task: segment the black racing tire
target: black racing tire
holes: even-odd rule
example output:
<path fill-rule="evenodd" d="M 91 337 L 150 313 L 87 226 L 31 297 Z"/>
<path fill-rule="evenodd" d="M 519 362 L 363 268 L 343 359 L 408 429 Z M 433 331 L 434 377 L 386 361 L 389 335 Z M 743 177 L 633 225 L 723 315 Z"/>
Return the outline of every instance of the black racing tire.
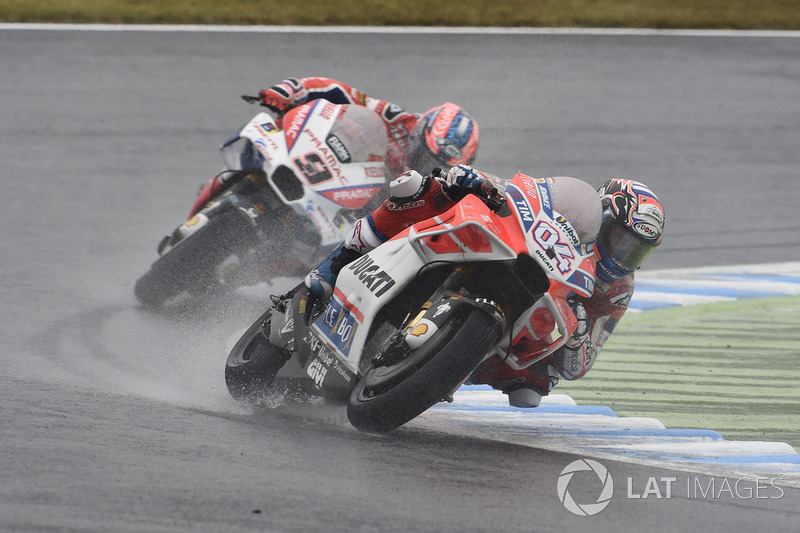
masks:
<path fill-rule="evenodd" d="M 137 300 L 146 307 L 158 308 L 184 293 L 201 294 L 216 287 L 215 269 L 222 261 L 233 253 L 240 252 L 256 245 L 257 237 L 252 225 L 243 214 L 232 209 L 209 220 L 208 224 L 200 229 L 160 257 L 143 276 L 137 280 L 134 290 Z"/>
<path fill-rule="evenodd" d="M 347 410 L 348 421 L 358 430 L 375 433 L 385 433 L 403 425 L 443 399 L 457 388 L 478 365 L 497 342 L 501 334 L 501 325 L 484 311 L 478 308 L 470 308 L 464 313 L 446 322 L 430 340 L 414 351 L 402 361 L 392 366 L 371 368 L 361 378 L 350 395 Z"/>
<path fill-rule="evenodd" d="M 270 310 L 254 322 L 239 340 L 231 351 L 226 362 L 225 379 L 229 393 L 238 403 L 253 404 L 266 395 L 274 381 L 277 374 L 290 358 L 291 354 L 285 350 L 277 347 L 269 342 L 270 326 Z"/>

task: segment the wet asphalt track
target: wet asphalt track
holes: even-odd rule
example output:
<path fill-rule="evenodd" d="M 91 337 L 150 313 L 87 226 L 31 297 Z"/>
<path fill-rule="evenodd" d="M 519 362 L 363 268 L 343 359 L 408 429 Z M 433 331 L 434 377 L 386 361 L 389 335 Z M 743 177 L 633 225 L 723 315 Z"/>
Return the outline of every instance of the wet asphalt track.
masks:
<path fill-rule="evenodd" d="M 186 215 L 198 185 L 221 166 L 215 148 L 256 110 L 237 98 L 290 75 L 329 75 L 419 112 L 448 99 L 463 104 L 480 122 L 483 141 L 476 166 L 496 174 L 575 175 L 597 185 L 612 175 L 640 178 L 657 191 L 668 211 L 668 235 L 649 268 L 800 260 L 797 221 L 800 117 L 796 86 L 800 78 L 800 39 L 758 37 L 240 34 L 83 32 L 0 30 L 3 191 L 0 278 L 2 293 L 0 396 L 0 529 L 14 531 L 336 531 L 744 530 L 787 531 L 800 517 L 800 493 L 787 489 L 781 498 L 696 498 L 680 483 L 670 499 L 627 499 L 625 481 L 629 476 L 641 485 L 649 476 L 683 478 L 687 475 L 605 461 L 616 483 L 612 505 L 591 519 L 573 516 L 557 501 L 556 480 L 575 456 L 448 436 L 420 422 L 380 438 L 354 432 L 338 409 L 303 411 L 284 407 L 265 416 L 241 412 L 227 397 L 221 375 L 225 352 L 235 334 L 260 312 L 253 302 L 230 302 L 204 310 L 155 316 L 137 307 L 131 285 L 155 257 L 155 244 Z"/>

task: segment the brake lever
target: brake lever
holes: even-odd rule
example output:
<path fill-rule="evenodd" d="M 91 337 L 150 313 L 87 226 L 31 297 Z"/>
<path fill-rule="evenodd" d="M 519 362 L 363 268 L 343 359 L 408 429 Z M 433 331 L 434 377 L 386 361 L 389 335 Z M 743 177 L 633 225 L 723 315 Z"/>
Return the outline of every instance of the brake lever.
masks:
<path fill-rule="evenodd" d="M 483 198 L 485 203 L 489 209 L 496 213 L 499 212 L 506 203 L 506 198 L 498 193 L 497 189 L 493 187 L 487 198 Z"/>

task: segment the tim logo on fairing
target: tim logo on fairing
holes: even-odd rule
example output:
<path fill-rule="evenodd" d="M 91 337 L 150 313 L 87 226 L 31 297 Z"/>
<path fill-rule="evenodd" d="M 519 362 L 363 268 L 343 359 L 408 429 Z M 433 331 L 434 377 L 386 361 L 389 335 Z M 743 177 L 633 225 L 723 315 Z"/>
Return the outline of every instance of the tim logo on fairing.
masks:
<path fill-rule="evenodd" d="M 535 220 L 533 212 L 527 200 L 521 191 L 513 185 L 508 185 L 506 192 L 512 199 L 520 216 L 524 229 L 525 233 L 528 233 L 532 226 Z"/>

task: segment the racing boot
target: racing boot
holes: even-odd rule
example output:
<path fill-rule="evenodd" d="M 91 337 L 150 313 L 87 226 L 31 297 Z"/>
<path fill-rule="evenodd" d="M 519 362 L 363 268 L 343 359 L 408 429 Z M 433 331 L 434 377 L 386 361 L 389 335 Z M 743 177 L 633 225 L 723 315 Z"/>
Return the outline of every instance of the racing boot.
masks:
<path fill-rule="evenodd" d="M 540 406 L 542 397 L 547 396 L 559 381 L 559 374 L 557 369 L 544 360 L 522 370 L 516 370 L 507 365 L 500 356 L 494 355 L 482 363 L 473 373 L 470 378 L 470 382 L 474 384 L 487 384 L 507 395 L 509 404 L 514 407 L 531 408 Z"/>
<path fill-rule="evenodd" d="M 320 299 L 328 300 L 332 295 L 337 277 L 342 268 L 362 255 L 361 253 L 351 248 L 346 247 L 343 242 L 321 263 L 309 272 L 304 281 L 305 284 L 313 295 Z"/>

